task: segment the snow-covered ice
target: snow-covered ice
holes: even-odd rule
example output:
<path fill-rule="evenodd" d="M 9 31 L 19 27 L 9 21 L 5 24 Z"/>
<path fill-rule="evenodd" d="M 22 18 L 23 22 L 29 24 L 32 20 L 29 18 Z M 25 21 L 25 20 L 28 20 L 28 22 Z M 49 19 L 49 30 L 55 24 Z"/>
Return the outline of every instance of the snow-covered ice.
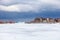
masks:
<path fill-rule="evenodd" d="M 48 23 L 44 24 L 46 23 L 42 24 L 44 23 L 36 24 L 29 24 L 21 23 L 18 23 L 14 24 L 0 24 L 0 40 L 60 40 L 60 24 L 59 23 L 53 24 L 46 24 Z"/>

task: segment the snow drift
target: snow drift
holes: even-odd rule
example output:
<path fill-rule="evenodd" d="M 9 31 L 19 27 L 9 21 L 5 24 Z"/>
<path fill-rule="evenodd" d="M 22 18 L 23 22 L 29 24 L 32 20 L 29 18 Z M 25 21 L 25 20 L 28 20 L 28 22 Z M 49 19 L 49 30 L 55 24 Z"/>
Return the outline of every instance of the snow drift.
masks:
<path fill-rule="evenodd" d="M 9 24 L 0 24 L 0 40 L 60 40 L 60 24 L 59 23 L 53 24 L 46 24 L 48 23 L 44 24 L 46 23 L 42 24 L 44 23 L 36 24 L 25 24 L 23 21 L 23 23 Z"/>

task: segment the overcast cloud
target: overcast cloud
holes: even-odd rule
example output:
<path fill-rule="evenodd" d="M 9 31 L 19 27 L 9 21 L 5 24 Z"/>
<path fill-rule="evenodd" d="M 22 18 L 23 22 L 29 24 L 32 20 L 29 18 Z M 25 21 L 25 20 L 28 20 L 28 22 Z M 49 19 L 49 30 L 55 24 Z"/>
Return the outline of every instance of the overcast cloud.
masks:
<path fill-rule="evenodd" d="M 4 11 L 8 11 L 11 12 L 9 11 L 13 12 L 11 11 L 20 12 L 30 12 L 28 11 L 38 12 L 48 10 L 53 10 L 60 9 L 60 0 L 0 0 L 0 10 Z"/>

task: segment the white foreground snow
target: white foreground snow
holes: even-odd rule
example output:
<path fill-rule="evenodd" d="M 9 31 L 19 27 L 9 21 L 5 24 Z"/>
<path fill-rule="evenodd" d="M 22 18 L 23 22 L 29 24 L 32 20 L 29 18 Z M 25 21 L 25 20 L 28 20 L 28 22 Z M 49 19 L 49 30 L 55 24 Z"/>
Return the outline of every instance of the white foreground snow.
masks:
<path fill-rule="evenodd" d="M 60 24 L 56 23 L 58 24 L 41 24 L 43 23 L 39 24 L 27 24 L 21 23 L 18 23 L 14 24 L 0 24 L 0 40 L 60 40 Z"/>

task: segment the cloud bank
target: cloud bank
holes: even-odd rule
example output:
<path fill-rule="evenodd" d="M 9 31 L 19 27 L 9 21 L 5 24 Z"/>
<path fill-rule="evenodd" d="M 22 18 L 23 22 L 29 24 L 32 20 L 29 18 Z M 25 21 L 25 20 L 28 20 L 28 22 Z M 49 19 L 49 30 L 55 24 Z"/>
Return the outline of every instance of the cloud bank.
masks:
<path fill-rule="evenodd" d="M 49 10 L 55 10 L 60 9 L 60 1 L 58 0 L 0 0 L 0 10 L 5 11 L 14 12 L 12 11 L 17 12 L 30 12 L 28 11 L 37 12 Z"/>
<path fill-rule="evenodd" d="M 34 8 L 30 5 L 18 4 L 15 5 L 7 6 L 0 5 L 0 10 L 4 11 L 2 10 L 7 11 L 13 11 L 22 12 L 33 11 L 34 11 Z"/>

